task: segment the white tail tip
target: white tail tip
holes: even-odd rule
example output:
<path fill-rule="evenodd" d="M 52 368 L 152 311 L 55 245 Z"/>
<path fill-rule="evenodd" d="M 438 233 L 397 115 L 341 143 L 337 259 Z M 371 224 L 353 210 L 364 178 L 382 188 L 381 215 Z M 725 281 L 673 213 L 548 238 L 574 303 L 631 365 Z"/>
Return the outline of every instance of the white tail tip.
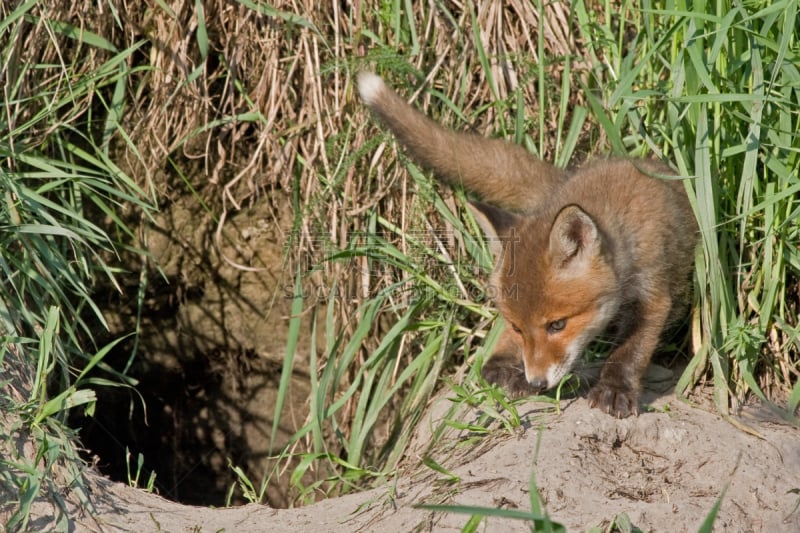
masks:
<path fill-rule="evenodd" d="M 371 72 L 362 72 L 358 74 L 357 82 L 359 94 L 367 105 L 371 105 L 377 100 L 379 93 L 386 87 L 381 77 Z"/>

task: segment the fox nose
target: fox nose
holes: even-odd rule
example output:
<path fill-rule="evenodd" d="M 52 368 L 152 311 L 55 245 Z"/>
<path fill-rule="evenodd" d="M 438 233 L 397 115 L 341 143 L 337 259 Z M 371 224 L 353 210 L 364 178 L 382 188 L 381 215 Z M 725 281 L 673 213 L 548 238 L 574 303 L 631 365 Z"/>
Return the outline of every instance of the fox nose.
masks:
<path fill-rule="evenodd" d="M 541 392 L 547 388 L 547 382 L 546 378 L 536 377 L 535 378 L 529 379 L 528 382 L 531 388 L 537 392 Z"/>

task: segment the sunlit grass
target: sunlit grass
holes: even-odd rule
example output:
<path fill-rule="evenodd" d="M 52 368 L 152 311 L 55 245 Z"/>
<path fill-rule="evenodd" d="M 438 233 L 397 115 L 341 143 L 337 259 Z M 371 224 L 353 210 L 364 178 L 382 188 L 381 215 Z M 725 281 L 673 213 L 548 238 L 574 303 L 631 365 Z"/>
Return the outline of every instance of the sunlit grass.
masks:
<path fill-rule="evenodd" d="M 0 324 L 2 376 L 0 407 L 4 414 L 0 435 L 4 443 L 29 442 L 36 457 L 21 455 L 22 446 L 4 446 L 0 464 L 0 483 L 18 497 L 7 527 L 9 531 L 28 530 L 30 507 L 35 498 L 46 495 L 54 505 L 56 527 L 68 530 L 67 504 L 60 487 L 66 485 L 84 506 L 92 508 L 83 479 L 83 464 L 75 446 L 76 434 L 65 422 L 70 408 L 93 412 L 98 386 L 134 385 L 118 371 L 105 366 L 104 357 L 120 339 L 99 349 L 94 342 L 107 325 L 91 294 L 98 278 L 115 284 L 118 234 L 131 236 L 121 206 L 146 212 L 153 209 L 152 198 L 110 159 L 107 146 L 112 137 L 125 138 L 119 126 L 120 96 L 131 71 L 126 63 L 137 46 L 119 51 L 102 37 L 62 21 L 49 19 L 35 2 L 27 2 L 4 14 L 0 29 L 3 81 L 3 108 L 0 117 L 0 255 Z M 75 39 L 83 45 L 76 57 L 61 48 Z M 99 366 L 118 377 L 113 382 L 91 372 Z M 105 58 L 91 67 L 84 59 L 97 53 Z"/>

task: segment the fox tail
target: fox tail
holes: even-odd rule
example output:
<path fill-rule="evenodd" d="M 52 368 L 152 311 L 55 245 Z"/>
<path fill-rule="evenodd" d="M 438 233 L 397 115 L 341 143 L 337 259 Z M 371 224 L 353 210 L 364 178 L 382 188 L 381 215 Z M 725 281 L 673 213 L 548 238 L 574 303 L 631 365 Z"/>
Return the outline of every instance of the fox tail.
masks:
<path fill-rule="evenodd" d="M 416 162 L 433 171 L 440 177 L 452 185 L 461 184 L 464 188 L 477 194 L 483 201 L 514 212 L 528 212 L 544 205 L 564 178 L 564 174 L 553 166 L 538 159 L 520 146 L 502 140 L 485 138 L 474 134 L 458 132 L 444 128 L 417 110 L 389 88 L 378 75 L 363 71 L 358 77 L 358 89 L 362 99 L 394 134 Z"/>

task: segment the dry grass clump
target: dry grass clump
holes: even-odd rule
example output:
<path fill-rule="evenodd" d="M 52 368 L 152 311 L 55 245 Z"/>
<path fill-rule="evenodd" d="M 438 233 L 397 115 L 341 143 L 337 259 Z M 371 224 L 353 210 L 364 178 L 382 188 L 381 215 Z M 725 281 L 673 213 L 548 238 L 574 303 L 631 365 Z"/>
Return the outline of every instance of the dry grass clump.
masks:
<path fill-rule="evenodd" d="M 340 160 L 343 151 L 362 146 L 366 136 L 375 134 L 369 119 L 352 96 L 351 74 L 360 66 L 370 67 L 375 61 L 403 74 L 423 76 L 462 109 L 474 109 L 522 90 L 524 105 L 536 107 L 540 101 L 535 84 L 537 9 L 528 2 L 485 2 L 475 11 L 454 4 L 449 10 L 418 6 L 413 14 L 403 13 L 391 20 L 376 6 L 358 3 L 345 12 L 339 4 L 321 6 L 316 3 L 280 2 L 273 4 L 207 2 L 203 12 L 197 12 L 195 2 L 172 2 L 169 10 L 128 1 L 119 6 L 123 33 L 107 15 L 101 28 L 94 28 L 121 48 L 139 45 L 131 64 L 142 68 L 128 80 L 125 120 L 136 151 L 125 151 L 127 163 L 137 176 L 152 176 L 182 161 L 195 161 L 197 173 L 190 177 L 195 185 L 215 190 L 224 207 L 237 208 L 270 187 L 290 188 L 297 178 L 305 201 L 314 198 L 324 183 L 338 182 L 353 205 L 368 205 L 378 191 L 385 191 L 394 176 L 372 175 L 370 187 L 359 181 L 354 163 Z M 567 7 L 554 3 L 545 9 L 543 51 L 550 57 L 580 53 L 569 27 Z M 368 37 L 392 35 L 391 21 L 398 20 L 408 32 L 407 15 L 417 28 L 407 51 L 401 42 L 395 50 Z M 461 117 L 473 125 L 478 118 L 486 125 L 477 129 L 493 131 L 498 110 L 492 107 L 481 117 Z M 336 143 L 344 132 L 352 131 L 352 138 Z M 555 128 L 556 120 L 550 116 L 544 125 Z M 479 62 L 487 57 L 488 71 Z M 445 114 L 442 120 L 459 124 Z M 346 214 L 353 207 L 338 206 Z M 339 220 L 343 217 L 326 216 L 326 220 Z M 559 84 L 557 72 L 551 83 Z"/>

